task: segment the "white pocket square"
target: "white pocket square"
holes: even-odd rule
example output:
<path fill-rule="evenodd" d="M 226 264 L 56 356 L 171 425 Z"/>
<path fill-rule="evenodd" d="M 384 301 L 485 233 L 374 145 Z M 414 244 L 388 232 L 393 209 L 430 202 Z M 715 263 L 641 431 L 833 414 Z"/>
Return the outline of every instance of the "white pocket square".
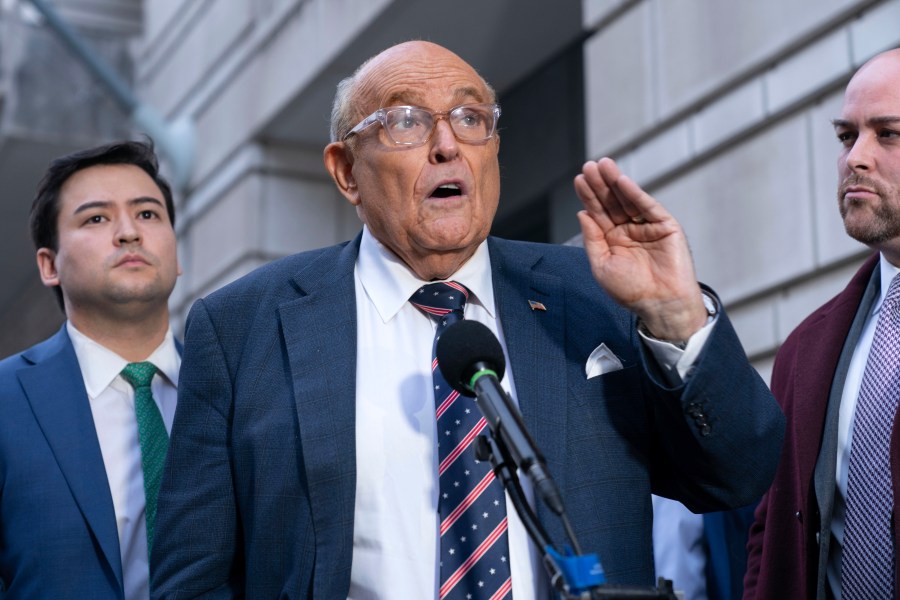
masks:
<path fill-rule="evenodd" d="M 623 365 L 619 358 L 602 342 L 591 354 L 588 359 L 586 365 L 586 375 L 588 379 L 601 375 L 623 369 Z"/>

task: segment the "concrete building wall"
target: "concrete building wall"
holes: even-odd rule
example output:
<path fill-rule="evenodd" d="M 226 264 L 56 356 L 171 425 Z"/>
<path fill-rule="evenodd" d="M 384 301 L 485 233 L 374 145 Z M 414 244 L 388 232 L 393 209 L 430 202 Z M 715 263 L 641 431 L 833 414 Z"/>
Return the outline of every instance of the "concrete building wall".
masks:
<path fill-rule="evenodd" d="M 168 0 L 145 4 L 145 34 L 135 48 L 138 92 L 170 120 L 189 116 L 195 126 L 197 150 L 191 181 L 178 200 L 179 250 L 184 272 L 171 303 L 178 330 L 192 301 L 260 265 L 284 255 L 350 239 L 362 226 L 352 206 L 337 192 L 322 164 L 322 151 L 328 140 L 329 112 L 335 84 L 365 58 L 391 44 L 413 38 L 441 40 L 445 28 L 469 43 L 451 46 L 481 68 L 485 59 L 512 52 L 512 44 L 501 43 L 491 49 L 490 36 L 452 26 L 457 18 L 470 25 L 474 1 L 445 15 L 446 8 L 414 0 Z M 557 45 L 576 43 L 580 32 L 580 0 L 565 0 L 548 18 L 543 0 L 516 1 L 479 8 L 480 27 L 489 34 L 495 21 L 525 20 L 532 26 L 551 25 L 539 55 L 554 57 Z M 541 68 L 545 59 L 527 59 L 529 52 L 519 52 L 515 69 L 500 64 L 491 80 L 512 87 L 521 80 L 512 74 Z M 554 155 L 556 172 L 580 163 L 583 153 L 579 144 L 575 157 L 562 162 Z M 568 24 L 567 35 L 552 34 L 554 22 Z M 532 38 L 518 43 L 534 47 Z M 517 7 L 518 15 L 510 15 L 509 6 Z"/>
<path fill-rule="evenodd" d="M 502 230 L 562 243 L 577 236 L 577 203 L 570 181 L 584 159 L 612 155 L 631 176 L 662 201 L 683 223 L 694 251 L 699 277 L 720 292 L 757 367 L 767 375 L 776 347 L 804 315 L 841 288 L 868 251 L 845 236 L 835 205 L 837 144 L 829 121 L 839 110 L 842 89 L 854 69 L 879 50 L 900 45 L 900 0 L 760 0 L 740 3 L 717 0 L 586 0 L 474 2 L 479 20 L 422 0 L 156 0 L 144 3 L 140 32 L 131 47 L 132 78 L 140 95 L 170 120 L 189 117 L 195 125 L 196 159 L 188 185 L 177 194 L 179 249 L 184 272 L 171 303 L 178 331 L 192 301 L 261 264 L 290 253 L 348 239 L 361 227 L 354 211 L 334 189 L 321 163 L 321 150 L 327 141 L 328 109 L 335 83 L 373 52 L 403 39 L 424 38 L 446 44 L 486 74 L 509 104 L 501 121 L 504 194 L 498 219 Z M 22 283 L 22 300 L 44 291 Z M 541 119 L 553 105 L 557 113 Z"/>
<path fill-rule="evenodd" d="M 0 3 L 0 257 L 0 358 L 16 352 L 54 333 L 64 319 L 53 294 L 41 285 L 27 223 L 30 207 L 38 181 L 53 157 L 115 138 L 127 137 L 131 132 L 126 116 L 83 65 L 71 54 L 33 6 L 24 0 L 6 0 Z M 104 61 L 126 81 L 130 81 L 133 62 L 129 41 L 141 30 L 141 0 L 57 0 L 52 3 L 58 12 L 94 51 Z"/>
<path fill-rule="evenodd" d="M 744 3 L 698 0 L 688 2 L 584 0 L 587 158 L 613 155 L 630 175 L 667 206 L 682 223 L 691 242 L 699 277 L 719 291 L 757 368 L 767 377 L 776 348 L 805 315 L 841 289 L 869 251 L 845 235 L 836 204 L 836 159 L 840 148 L 829 120 L 840 112 L 843 87 L 857 67 L 877 52 L 900 45 L 900 1 L 764 0 Z"/>
<path fill-rule="evenodd" d="M 188 115 L 196 126 L 197 154 L 191 182 L 179 201 L 179 250 L 184 272 L 171 303 L 177 329 L 194 300 L 260 265 L 287 254 L 349 239 L 360 226 L 352 207 L 337 193 L 322 165 L 322 149 L 327 139 L 327 114 L 321 114 L 317 145 L 268 140 L 263 131 L 289 100 L 303 93 L 305 87 L 347 42 L 357 26 L 366 23 L 384 2 L 335 0 L 282 0 L 225 2 L 218 0 L 170 0 L 145 4 L 146 33 L 137 50 L 137 81 L 142 94 L 171 119 Z"/>

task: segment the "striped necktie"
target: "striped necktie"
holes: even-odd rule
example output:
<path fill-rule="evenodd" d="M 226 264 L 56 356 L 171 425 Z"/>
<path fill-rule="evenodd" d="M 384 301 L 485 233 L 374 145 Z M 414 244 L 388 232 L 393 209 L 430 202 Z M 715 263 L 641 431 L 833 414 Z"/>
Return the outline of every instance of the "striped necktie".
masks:
<path fill-rule="evenodd" d="M 432 367 L 438 436 L 440 537 L 440 600 L 498 600 L 511 597 L 511 587 L 505 495 L 501 483 L 496 479 L 489 463 L 475 459 L 473 441 L 481 434 L 489 435 L 489 429 L 476 404 L 461 396 L 445 381 L 438 366 L 435 350 L 438 339 L 446 328 L 462 319 L 469 291 L 457 282 L 439 282 L 422 286 L 410 299 L 411 303 L 436 321 L 437 326 L 432 353 Z"/>

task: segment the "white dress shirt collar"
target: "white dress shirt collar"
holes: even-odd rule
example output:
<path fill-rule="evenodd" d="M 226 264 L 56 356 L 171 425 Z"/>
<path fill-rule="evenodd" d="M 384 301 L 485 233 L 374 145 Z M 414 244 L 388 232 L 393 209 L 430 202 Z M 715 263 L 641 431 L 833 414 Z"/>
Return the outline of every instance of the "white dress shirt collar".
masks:
<path fill-rule="evenodd" d="M 385 323 L 391 320 L 403 307 L 418 288 L 427 283 L 416 276 L 405 263 L 371 234 L 364 225 L 357 264 L 358 275 L 367 295 Z M 488 246 L 485 240 L 478 247 L 474 255 L 453 274 L 451 279 L 467 287 L 474 297 L 475 302 L 479 303 L 492 318 L 496 317 Z M 474 299 L 470 295 L 470 302 Z"/>
<path fill-rule="evenodd" d="M 69 321 L 66 326 L 77 357 L 87 393 L 90 398 L 95 398 L 109 386 L 129 362 L 111 350 L 91 339 L 81 332 Z M 180 360 L 171 329 L 169 329 L 162 342 L 146 360 L 154 365 L 173 387 L 177 388 Z"/>
<path fill-rule="evenodd" d="M 895 266 L 888 261 L 883 254 L 880 257 L 879 270 L 880 268 L 880 294 L 875 306 L 873 314 L 877 314 L 883 302 L 893 278 L 900 272 L 900 267 Z"/>

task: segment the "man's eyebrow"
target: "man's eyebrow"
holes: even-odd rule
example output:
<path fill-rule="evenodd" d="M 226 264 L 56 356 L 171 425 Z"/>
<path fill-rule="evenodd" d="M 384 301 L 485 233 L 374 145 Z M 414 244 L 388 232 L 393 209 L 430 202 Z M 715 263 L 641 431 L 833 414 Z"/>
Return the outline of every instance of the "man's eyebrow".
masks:
<path fill-rule="evenodd" d="M 88 201 L 78 206 L 72 213 L 76 215 L 89 210 L 100 208 L 109 208 L 113 203 L 109 201 Z M 141 196 L 128 201 L 128 206 L 136 206 L 149 203 L 163 207 L 162 203 L 157 199 L 149 196 Z"/>
<path fill-rule="evenodd" d="M 403 91 L 392 93 L 384 102 L 383 106 L 391 106 L 401 104 L 419 106 L 421 105 L 421 96 L 415 92 Z"/>
<path fill-rule="evenodd" d="M 134 198 L 128 201 L 129 206 L 135 206 L 148 203 L 156 205 L 162 208 L 163 206 L 162 202 L 158 199 L 154 197 L 146 196 L 142 196 L 140 197 Z"/>
<path fill-rule="evenodd" d="M 470 98 L 475 100 L 476 102 L 481 103 L 487 102 L 487 100 L 480 90 L 474 87 L 467 87 L 456 90 L 454 97 L 455 102 L 461 102 Z"/>
<path fill-rule="evenodd" d="M 885 125 L 900 122 L 900 115 L 885 115 L 870 118 L 866 122 L 867 124 L 876 125 Z M 853 122 L 843 119 L 836 118 L 831 121 L 832 125 L 836 128 L 851 128 L 855 125 Z"/>
<path fill-rule="evenodd" d="M 385 101 L 383 106 L 390 106 L 400 104 L 405 104 L 417 106 L 422 106 L 422 96 L 416 92 L 406 91 L 399 91 L 391 94 Z M 473 100 L 478 103 L 482 103 L 487 101 L 482 91 L 475 87 L 463 87 L 454 91 L 453 100 L 453 104 L 460 104 L 468 100 Z M 437 107 L 428 107 L 432 109 Z"/>

